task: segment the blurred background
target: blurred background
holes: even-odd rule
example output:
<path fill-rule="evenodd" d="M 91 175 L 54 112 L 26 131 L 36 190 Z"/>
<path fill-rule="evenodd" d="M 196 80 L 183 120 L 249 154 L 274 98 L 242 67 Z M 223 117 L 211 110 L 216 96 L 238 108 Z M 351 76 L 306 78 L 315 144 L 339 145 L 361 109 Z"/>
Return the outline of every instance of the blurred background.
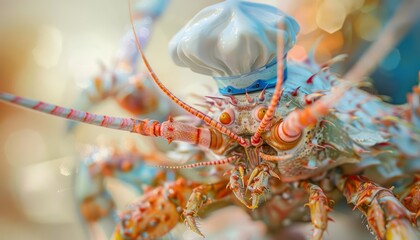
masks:
<path fill-rule="evenodd" d="M 0 4 L 0 90 L 35 99 L 70 107 L 77 99 L 88 78 L 99 71 L 98 60 L 110 65 L 121 37 L 129 28 L 129 23 L 127 2 L 111 0 L 70 1 L 56 0 L 24 0 L 14 1 L 2 0 Z M 123 138 L 129 138 L 129 134 L 87 126 L 79 126 L 73 134 L 65 135 L 65 121 L 0 103 L 0 239 L 86 239 L 85 229 L 81 223 L 73 199 L 73 176 L 79 150 L 85 144 L 93 144 L 103 139 L 118 141 Z M 299 61 L 305 59 L 316 41 L 320 41 L 315 56 L 318 62 L 324 62 L 341 53 L 348 53 L 350 59 L 338 66 L 337 71 L 343 73 L 354 64 L 371 43 L 375 41 L 388 20 L 403 1 L 387 0 L 281 0 L 281 9 L 294 16 L 302 27 L 296 47 L 289 53 L 289 58 Z M 214 84 L 210 79 L 174 65 L 167 52 L 167 44 L 173 35 L 201 8 L 219 1 L 202 0 L 198 1 L 173 0 L 156 25 L 146 53 L 155 71 L 165 85 L 176 94 L 186 95 L 199 84 Z M 371 77 L 379 94 L 390 95 L 389 101 L 400 104 L 405 102 L 405 95 L 418 80 L 420 45 L 420 34 L 419 21 L 415 21 L 403 39 L 382 61 Z M 128 115 L 110 101 L 94 109 L 96 113 L 121 116 Z M 356 220 L 355 226 L 361 229 L 362 233 L 368 234 L 363 225 Z M 334 232 L 330 226 L 328 238 L 334 239 Z M 276 4 L 276 1 L 254 1 Z"/>

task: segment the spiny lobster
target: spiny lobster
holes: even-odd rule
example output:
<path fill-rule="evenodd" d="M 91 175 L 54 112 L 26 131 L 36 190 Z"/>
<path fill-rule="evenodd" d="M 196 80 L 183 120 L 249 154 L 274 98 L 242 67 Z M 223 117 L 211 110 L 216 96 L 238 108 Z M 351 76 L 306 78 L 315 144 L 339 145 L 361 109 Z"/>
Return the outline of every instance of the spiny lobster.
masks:
<path fill-rule="evenodd" d="M 275 70 L 277 77 L 274 88 L 256 87 L 257 91 L 211 97 L 207 97 L 208 113 L 200 111 L 182 101 L 168 90 L 160 81 L 148 62 L 135 35 L 140 55 L 153 80 L 160 90 L 176 104 L 202 121 L 200 126 L 174 120 L 159 122 L 155 120 L 109 117 L 57 106 L 0 92 L 0 99 L 15 104 L 72 120 L 104 127 L 133 132 L 145 136 L 166 138 L 168 142 L 177 141 L 195 145 L 203 149 L 208 149 L 223 158 L 218 160 L 171 167 L 176 169 L 228 165 L 226 171 L 217 171 L 219 181 L 213 184 L 202 184 L 182 179 L 177 180 L 152 190 L 141 197 L 126 211 L 119 213 L 120 222 L 115 231 L 115 239 L 147 239 L 160 237 L 167 233 L 182 215 L 190 229 L 203 236 L 195 222 L 200 210 L 217 201 L 231 198 L 231 192 L 237 200 L 233 200 L 255 211 L 269 207 L 271 201 L 277 201 L 281 193 L 290 192 L 294 196 L 303 191 L 309 198 L 308 204 L 314 229 L 312 239 L 321 239 L 329 221 L 328 213 L 332 206 L 329 195 L 336 189 L 367 217 L 368 224 L 378 239 L 418 239 L 419 233 L 416 223 L 420 211 L 419 196 L 419 178 L 404 175 L 419 172 L 420 142 L 420 87 L 414 87 L 413 92 L 409 97 L 409 104 L 404 106 L 394 106 L 384 103 L 380 99 L 355 88 L 357 82 L 345 82 L 328 70 L 341 56 L 319 65 L 310 58 L 301 63 L 288 63 L 286 72 L 285 53 L 281 47 L 277 48 L 277 62 L 268 67 Z M 379 177 L 385 185 L 388 180 L 403 179 L 401 194 L 397 198 L 392 190 L 381 186 L 370 179 Z M 281 46 L 284 40 L 277 37 L 277 46 Z M 267 6 L 275 14 L 282 14 Z"/>

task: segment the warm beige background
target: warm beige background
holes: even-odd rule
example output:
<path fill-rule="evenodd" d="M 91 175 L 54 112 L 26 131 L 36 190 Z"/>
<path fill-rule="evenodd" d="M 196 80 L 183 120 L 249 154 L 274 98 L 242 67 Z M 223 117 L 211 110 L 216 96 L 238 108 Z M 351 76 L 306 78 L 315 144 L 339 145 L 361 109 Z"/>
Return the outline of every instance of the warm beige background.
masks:
<path fill-rule="evenodd" d="M 71 106 L 76 99 L 85 79 L 96 72 L 98 60 L 110 63 L 120 37 L 128 28 L 127 2 L 123 0 L 74 0 L 70 1 L 58 0 L 0 0 L 0 90 L 65 106 Z M 86 143 L 94 143 L 103 136 L 118 140 L 130 134 L 88 126 L 80 126 L 74 136 L 64 136 L 65 121 L 0 103 L 0 239 L 85 239 L 73 202 L 72 189 L 72 174 L 77 148 Z M 202 7 L 218 1 L 200 0 L 173 0 L 156 26 L 147 54 L 153 67 L 164 83 L 177 94 L 185 93 L 193 88 L 192 84 L 207 82 L 209 78 L 192 73 L 188 70 L 175 67 L 169 58 L 166 46 L 172 35 L 195 13 Z M 110 102 L 95 109 L 96 113 L 126 115 Z M 283 1 L 286 9 L 297 9 L 287 5 L 294 1 Z M 311 1 L 299 0 L 295 4 L 307 4 Z M 305 14 L 301 12 L 294 13 L 301 20 Z M 303 25 L 306 32 L 310 26 Z"/>

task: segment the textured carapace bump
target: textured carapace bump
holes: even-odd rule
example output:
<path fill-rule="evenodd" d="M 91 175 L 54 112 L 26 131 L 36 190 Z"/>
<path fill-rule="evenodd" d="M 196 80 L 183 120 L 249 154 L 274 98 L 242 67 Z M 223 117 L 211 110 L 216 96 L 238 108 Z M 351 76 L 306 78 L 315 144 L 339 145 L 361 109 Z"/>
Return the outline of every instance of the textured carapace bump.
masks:
<path fill-rule="evenodd" d="M 199 12 L 189 23 L 174 36 L 169 45 L 170 54 L 177 65 L 190 68 L 192 71 L 216 77 L 238 76 L 248 74 L 269 64 L 276 61 L 277 35 L 284 39 L 283 52 L 285 56 L 295 43 L 299 27 L 296 21 L 273 6 L 242 1 L 233 0 L 219 3 L 208 7 Z M 274 70 L 272 78 L 276 74 Z"/>

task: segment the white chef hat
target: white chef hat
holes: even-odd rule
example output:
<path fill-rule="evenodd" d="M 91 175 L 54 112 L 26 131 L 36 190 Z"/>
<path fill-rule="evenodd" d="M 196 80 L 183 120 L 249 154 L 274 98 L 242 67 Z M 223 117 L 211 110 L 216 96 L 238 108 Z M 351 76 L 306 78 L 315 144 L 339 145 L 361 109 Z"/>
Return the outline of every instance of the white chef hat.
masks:
<path fill-rule="evenodd" d="M 169 45 L 169 51 L 176 64 L 180 66 L 189 67 L 192 71 L 212 76 L 214 77 L 222 94 L 237 94 L 259 90 L 265 87 L 273 87 L 276 81 L 277 35 L 283 38 L 283 45 L 284 58 L 295 42 L 299 27 L 296 21 L 273 6 L 237 0 L 229 0 L 208 7 L 199 12 L 190 22 L 174 36 Z"/>

